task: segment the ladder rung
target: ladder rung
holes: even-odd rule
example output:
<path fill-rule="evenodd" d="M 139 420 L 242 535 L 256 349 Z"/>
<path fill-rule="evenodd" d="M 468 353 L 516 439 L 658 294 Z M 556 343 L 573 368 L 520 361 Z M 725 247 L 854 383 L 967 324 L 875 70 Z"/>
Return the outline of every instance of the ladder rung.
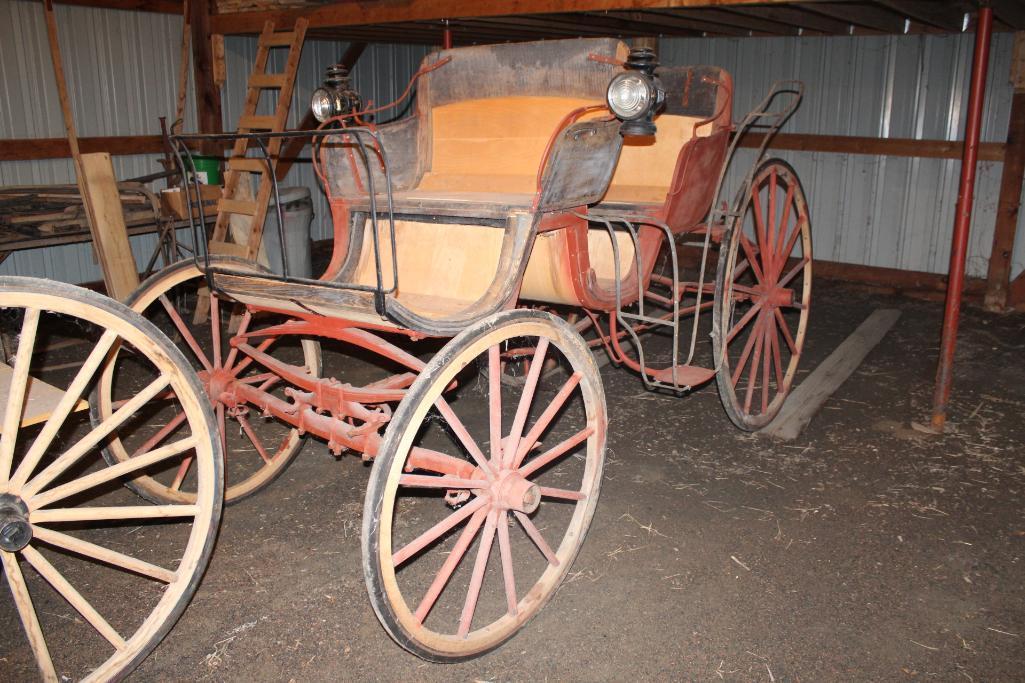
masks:
<path fill-rule="evenodd" d="M 230 199 L 231 198 L 222 198 L 217 205 L 219 213 L 227 213 L 240 214 L 252 216 L 256 214 L 259 205 L 254 201 Z"/>
<path fill-rule="evenodd" d="M 292 31 L 283 32 L 261 33 L 259 40 L 259 44 L 266 47 L 285 46 L 290 46 L 295 40 L 297 35 Z"/>
<path fill-rule="evenodd" d="M 249 87 L 260 88 L 282 88 L 286 85 L 288 78 L 288 74 L 274 73 L 264 74 L 252 74 L 249 80 Z"/>
<path fill-rule="evenodd" d="M 242 115 L 239 121 L 239 129 L 260 130 L 273 130 L 276 126 L 276 117 L 271 115 Z"/>
<path fill-rule="evenodd" d="M 228 169 L 234 171 L 242 171 L 258 173 L 266 172 L 267 166 L 264 160 L 256 158 L 230 158 L 228 161 Z"/>

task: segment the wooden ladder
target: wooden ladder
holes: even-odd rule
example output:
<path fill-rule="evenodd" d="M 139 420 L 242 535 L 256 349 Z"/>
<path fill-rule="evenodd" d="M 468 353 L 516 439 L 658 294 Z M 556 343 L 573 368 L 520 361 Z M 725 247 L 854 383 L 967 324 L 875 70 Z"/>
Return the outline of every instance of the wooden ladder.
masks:
<path fill-rule="evenodd" d="M 217 205 L 217 217 L 209 246 L 210 253 L 232 255 L 255 261 L 259 253 L 267 211 L 273 188 L 273 178 L 282 142 L 281 137 L 272 137 L 266 142 L 267 154 L 272 163 L 269 170 L 264 158 L 247 157 L 251 142 L 247 137 L 236 140 L 227 163 L 222 196 Z M 292 31 L 276 31 L 273 21 L 267 21 L 259 37 L 253 70 L 249 77 L 247 95 L 237 129 L 237 133 L 270 132 L 283 132 L 286 127 L 296 76 L 308 23 L 306 18 L 298 18 Z M 233 215 L 249 217 L 248 235 L 244 244 L 230 244 L 227 240 Z M 280 73 L 267 73 L 267 67 L 271 49 L 288 47 L 288 56 L 284 71 Z M 280 92 L 273 115 L 257 115 L 256 111 L 263 91 L 276 89 Z M 209 301 L 204 287 L 195 312 L 195 322 L 206 320 Z M 248 173 L 260 174 L 259 188 L 254 199 L 248 184 Z"/>

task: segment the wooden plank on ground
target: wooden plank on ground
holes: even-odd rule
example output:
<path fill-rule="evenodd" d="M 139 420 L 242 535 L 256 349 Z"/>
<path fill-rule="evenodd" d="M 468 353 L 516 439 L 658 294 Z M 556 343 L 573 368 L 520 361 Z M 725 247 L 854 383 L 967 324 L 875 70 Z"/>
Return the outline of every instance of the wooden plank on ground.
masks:
<path fill-rule="evenodd" d="M 24 407 L 21 426 L 26 426 L 40 423 L 47 420 L 66 392 L 31 376 L 28 379 L 28 396 Z M 13 374 L 13 369 L 5 363 L 0 363 L 0 396 L 7 396 Z M 74 410 L 85 410 L 88 406 L 85 401 L 80 399 L 76 405 Z"/>
<path fill-rule="evenodd" d="M 868 354 L 881 340 L 899 319 L 901 312 L 895 309 L 878 309 L 871 314 L 837 349 L 797 386 L 787 399 L 778 416 L 760 432 L 784 440 L 794 440 L 824 404 L 857 368 Z"/>

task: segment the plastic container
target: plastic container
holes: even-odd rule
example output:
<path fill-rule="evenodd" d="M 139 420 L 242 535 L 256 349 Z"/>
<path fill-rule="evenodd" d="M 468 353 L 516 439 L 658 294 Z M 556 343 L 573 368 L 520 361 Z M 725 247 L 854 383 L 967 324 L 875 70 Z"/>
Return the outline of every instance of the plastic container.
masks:
<path fill-rule="evenodd" d="M 313 215 L 313 204 L 309 188 L 304 186 L 294 187 L 279 187 L 279 194 L 282 206 L 285 254 L 287 261 L 287 275 L 292 277 L 313 278 L 310 231 Z M 278 274 L 285 274 L 279 237 L 277 212 L 275 200 L 272 193 L 264 223 L 263 242 L 271 270 Z"/>
<path fill-rule="evenodd" d="M 192 157 L 193 167 L 198 178 L 202 184 L 213 185 L 217 185 L 221 184 L 221 171 L 220 171 L 222 159 L 220 157 L 196 155 Z"/>

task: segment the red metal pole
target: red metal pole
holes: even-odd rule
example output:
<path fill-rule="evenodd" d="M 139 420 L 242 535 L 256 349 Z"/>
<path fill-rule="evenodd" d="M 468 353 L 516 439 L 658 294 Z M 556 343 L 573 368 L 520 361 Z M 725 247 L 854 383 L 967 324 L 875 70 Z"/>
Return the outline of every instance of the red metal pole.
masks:
<path fill-rule="evenodd" d="M 983 6 L 978 12 L 976 37 L 961 172 L 952 243 L 945 312 L 943 322 L 939 362 L 933 401 L 932 428 L 941 433 L 945 424 L 951 388 L 957 334 L 964 283 L 966 258 L 972 209 L 977 158 L 992 27 L 992 8 Z"/>
<path fill-rule="evenodd" d="M 448 20 L 445 20 L 444 24 L 445 26 L 443 33 L 443 49 L 447 50 L 452 48 L 452 32 L 449 26 Z"/>

